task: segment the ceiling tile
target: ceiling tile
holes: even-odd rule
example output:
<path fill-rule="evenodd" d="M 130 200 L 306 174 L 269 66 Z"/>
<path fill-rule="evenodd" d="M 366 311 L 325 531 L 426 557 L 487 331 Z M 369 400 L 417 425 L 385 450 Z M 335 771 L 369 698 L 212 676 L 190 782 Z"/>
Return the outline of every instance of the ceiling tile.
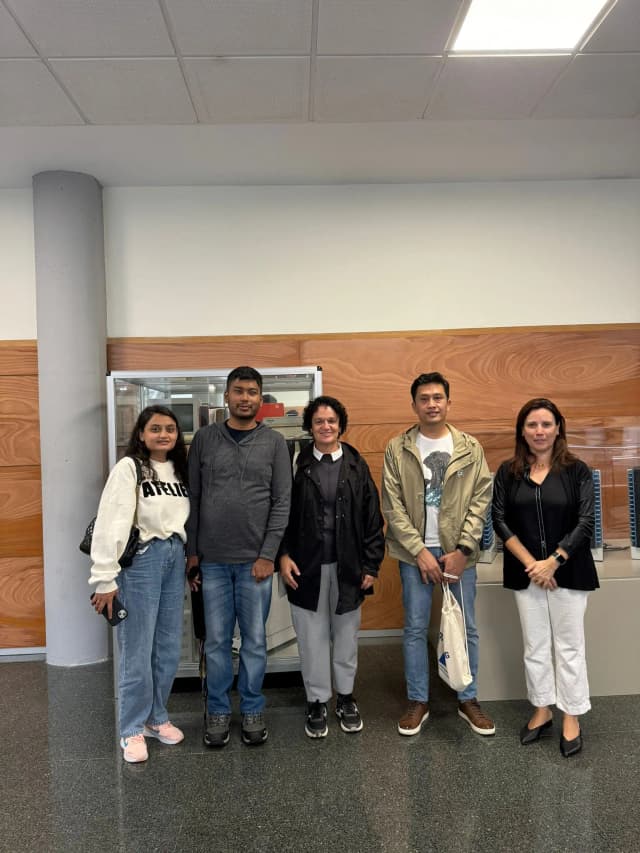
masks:
<path fill-rule="evenodd" d="M 585 47 L 583 52 L 607 52 L 640 51 L 640 3 L 636 0 L 619 0 L 598 28 Z"/>
<path fill-rule="evenodd" d="M 317 52 L 323 54 L 441 54 L 449 37 L 461 4 L 460 0 L 369 0 L 319 0 Z"/>
<path fill-rule="evenodd" d="M 9 13 L 4 6 L 0 5 L 0 57 L 12 58 L 29 57 L 34 57 L 37 55 Z"/>
<path fill-rule="evenodd" d="M 311 41 L 312 0 L 165 0 L 179 51 L 184 55 L 199 56 L 294 54 L 309 54 Z"/>
<path fill-rule="evenodd" d="M 470 57 L 455 56 L 448 59 L 437 84 L 434 97 L 427 111 L 426 118 L 432 119 L 515 119 L 528 117 L 540 99 L 549 88 L 556 77 L 570 60 L 570 56 Z"/>
<path fill-rule="evenodd" d="M 309 59 L 296 57 L 272 57 L 185 59 L 185 70 L 200 122 L 302 121 L 307 118 L 308 106 Z"/>
<path fill-rule="evenodd" d="M 17 125 L 61 125 L 84 124 L 81 117 L 44 64 L 38 60 L 0 60 L 0 125 L 6 126 Z"/>
<path fill-rule="evenodd" d="M 319 121 L 396 121 L 421 119 L 427 103 L 433 80 L 442 60 L 428 57 L 318 57 L 315 81 L 314 118 Z"/>
<path fill-rule="evenodd" d="M 100 124 L 181 124 L 194 123 L 196 119 L 177 60 L 173 59 L 69 60 L 59 59 L 51 62 L 53 69 L 91 123 Z"/>
<path fill-rule="evenodd" d="M 168 56 L 174 53 L 157 0 L 4 0 L 45 57 Z"/>
<path fill-rule="evenodd" d="M 594 54 L 577 56 L 553 89 L 540 104 L 535 113 L 536 117 L 605 118 L 619 118 L 632 117 L 640 112 L 640 54 Z"/>

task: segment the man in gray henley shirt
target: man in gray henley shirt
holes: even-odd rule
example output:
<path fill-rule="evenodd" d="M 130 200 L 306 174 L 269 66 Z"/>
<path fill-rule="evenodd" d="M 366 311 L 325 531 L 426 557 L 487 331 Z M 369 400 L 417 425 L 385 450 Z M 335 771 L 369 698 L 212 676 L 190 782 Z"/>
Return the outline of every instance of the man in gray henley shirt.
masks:
<path fill-rule="evenodd" d="M 231 716 L 230 693 L 233 681 L 232 642 L 236 618 L 240 627 L 241 641 L 238 677 L 243 742 L 250 745 L 260 744 L 267 739 L 262 688 L 267 659 L 265 626 L 270 606 L 274 562 L 289 516 L 291 481 L 291 464 L 285 440 L 279 433 L 255 421 L 262 402 L 262 377 L 254 368 L 237 367 L 228 375 L 225 398 L 231 416 L 226 422 L 202 427 L 195 435 L 189 454 L 189 481 L 191 511 L 187 526 L 187 567 L 191 577 L 199 565 L 199 574 L 191 582 L 192 589 L 202 584 L 206 631 L 205 649 L 207 669 L 207 711 L 203 742 L 210 747 L 222 747 L 228 742 Z"/>

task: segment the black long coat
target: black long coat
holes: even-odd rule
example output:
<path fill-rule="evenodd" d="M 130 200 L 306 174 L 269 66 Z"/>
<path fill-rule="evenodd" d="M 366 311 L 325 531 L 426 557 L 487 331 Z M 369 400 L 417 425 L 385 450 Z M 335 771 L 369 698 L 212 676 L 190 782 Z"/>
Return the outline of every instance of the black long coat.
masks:
<path fill-rule="evenodd" d="M 339 595 L 336 613 L 341 614 L 355 610 L 362 603 L 364 594 L 360 586 L 365 573 L 376 577 L 384 555 L 383 519 L 380 509 L 378 492 L 366 463 L 357 450 L 348 444 L 341 442 L 343 451 L 336 496 L 336 543 Z M 297 590 L 286 587 L 290 602 L 304 609 L 316 611 L 318 604 L 321 575 L 320 569 L 323 552 L 323 503 L 316 466 L 320 464 L 313 455 L 313 446 L 309 445 L 301 451 L 297 460 L 292 493 L 290 518 L 283 540 L 280 553 L 290 555 L 301 571 Z"/>

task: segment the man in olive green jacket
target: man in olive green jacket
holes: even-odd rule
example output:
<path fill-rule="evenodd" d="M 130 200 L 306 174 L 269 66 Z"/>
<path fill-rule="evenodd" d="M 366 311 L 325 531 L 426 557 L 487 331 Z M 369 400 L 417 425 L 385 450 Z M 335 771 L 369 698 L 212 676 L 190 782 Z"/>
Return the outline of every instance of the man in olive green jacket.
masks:
<path fill-rule="evenodd" d="M 458 713 L 476 733 L 487 736 L 496 733 L 494 724 L 477 702 L 478 634 L 475 622 L 476 562 L 485 519 L 491 499 L 492 481 L 482 448 L 476 439 L 448 424 L 447 418 L 451 404 L 448 381 L 438 372 L 418 376 L 411 385 L 412 407 L 418 418 L 418 424 L 390 441 L 385 452 L 382 483 L 382 509 L 387 522 L 387 543 L 390 556 L 398 558 L 401 576 L 405 617 L 403 648 L 409 706 L 397 726 L 401 735 L 416 735 L 429 717 L 429 677 L 427 651 L 427 637 L 433 590 L 436 583 L 448 583 L 459 604 L 463 595 L 471 683 L 458 694 Z"/>

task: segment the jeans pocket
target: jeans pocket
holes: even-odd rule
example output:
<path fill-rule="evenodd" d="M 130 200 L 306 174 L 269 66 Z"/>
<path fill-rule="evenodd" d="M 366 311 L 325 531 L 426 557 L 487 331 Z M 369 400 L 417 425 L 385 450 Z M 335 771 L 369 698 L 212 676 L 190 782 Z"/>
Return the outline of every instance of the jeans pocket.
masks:
<path fill-rule="evenodd" d="M 149 548 L 151 544 L 150 542 L 147 542 L 138 547 L 136 551 L 136 555 L 141 555 L 145 553 Z"/>

